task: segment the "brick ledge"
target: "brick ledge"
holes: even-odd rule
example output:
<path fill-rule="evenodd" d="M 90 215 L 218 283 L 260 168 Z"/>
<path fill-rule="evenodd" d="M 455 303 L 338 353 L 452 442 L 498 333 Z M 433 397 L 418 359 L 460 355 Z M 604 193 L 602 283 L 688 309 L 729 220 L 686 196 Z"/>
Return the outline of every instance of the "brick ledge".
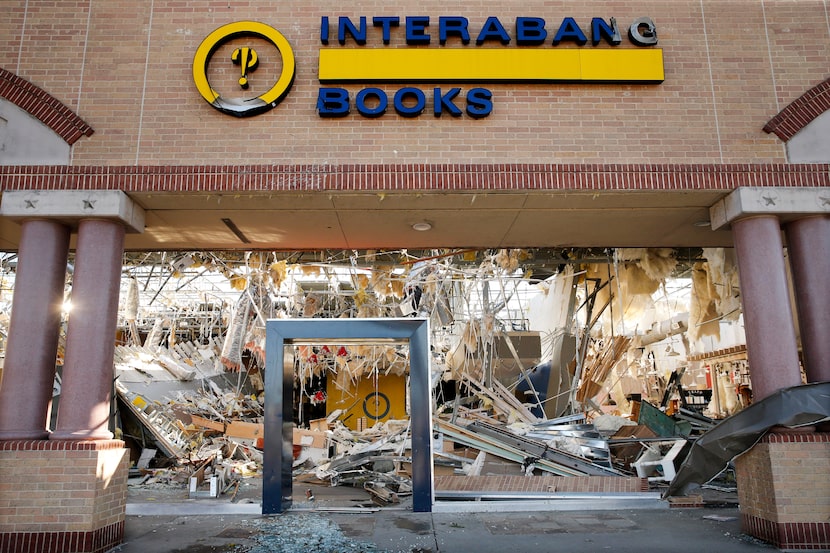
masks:
<path fill-rule="evenodd" d="M 830 433 L 825 432 L 805 431 L 800 432 L 796 430 L 791 431 L 781 430 L 777 430 L 774 432 L 769 432 L 761 439 L 759 443 L 830 443 Z"/>
<path fill-rule="evenodd" d="M 820 550 L 830 548 L 830 523 L 826 522 L 786 523 L 778 523 L 752 515 L 742 513 L 742 529 L 745 533 L 772 544 L 781 549 L 792 550 Z"/>
<path fill-rule="evenodd" d="M 102 553 L 111 549 L 123 541 L 124 531 L 124 520 L 117 523 L 91 531 L 83 532 L 20 532 L 0 533 L 0 551 L 7 553 L 26 553 L 35 551 L 39 553 Z"/>
<path fill-rule="evenodd" d="M 810 187 L 830 187 L 830 164 L 773 164 L 475 164 L 279 165 L 140 166 L 0 166 L 0 191 L 27 190 L 121 190 L 127 193 L 156 192 L 196 192 L 209 193 L 238 192 L 381 191 L 413 192 L 478 191 L 622 191 L 626 192 L 664 190 L 691 191 L 730 191 L 743 186 Z"/>
<path fill-rule="evenodd" d="M 96 451 L 116 449 L 125 449 L 125 443 L 121 440 L 87 440 L 83 441 L 69 440 L 10 440 L 8 441 L 0 441 L 0 451 L 74 451 L 85 450 Z"/>
<path fill-rule="evenodd" d="M 72 145 L 83 136 L 91 136 L 94 132 L 91 126 L 60 101 L 32 83 L 5 69 L 0 68 L 0 96 L 13 103 L 46 125 L 67 142 L 67 144 Z"/>

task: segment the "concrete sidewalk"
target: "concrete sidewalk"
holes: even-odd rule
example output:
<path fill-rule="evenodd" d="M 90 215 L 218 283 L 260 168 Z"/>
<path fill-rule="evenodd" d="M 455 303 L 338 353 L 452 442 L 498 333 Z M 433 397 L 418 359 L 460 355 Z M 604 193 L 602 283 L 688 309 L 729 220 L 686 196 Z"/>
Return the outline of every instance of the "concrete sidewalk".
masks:
<path fill-rule="evenodd" d="M 244 479 L 237 493 L 230 497 L 188 499 L 185 489 L 130 487 L 124 543 L 112 551 L 120 553 L 205 553 L 209 552 L 290 553 L 330 553 L 353 552 L 376 553 L 535 553 L 559 551 L 566 553 L 609 551 L 616 553 L 660 551 L 721 553 L 758 551 L 773 552 L 779 550 L 741 533 L 736 493 L 704 490 L 704 508 L 670 508 L 657 491 L 634 494 L 585 494 L 563 494 L 563 499 L 551 501 L 436 501 L 432 513 L 413 513 L 409 496 L 396 505 L 377 508 L 364 490 L 347 486 L 295 484 L 291 511 L 275 516 L 261 516 L 262 481 L 258 478 Z"/>
<path fill-rule="evenodd" d="M 186 503 L 182 503 L 178 515 L 127 515 L 124 543 L 111 551 L 122 553 L 284 552 L 289 553 L 393 552 L 420 553 L 528 553 L 562 551 L 567 553 L 609 551 L 616 553 L 663 551 L 675 553 L 778 551 L 773 547 L 741 534 L 738 508 L 732 507 L 719 508 L 565 511 L 490 512 L 484 513 L 414 513 L 404 508 L 349 512 L 343 510 L 299 511 L 264 517 L 258 514 L 186 514 Z M 132 512 L 174 507 L 157 504 L 153 506 L 133 507 Z M 259 506 L 251 504 L 234 506 L 255 511 Z"/>

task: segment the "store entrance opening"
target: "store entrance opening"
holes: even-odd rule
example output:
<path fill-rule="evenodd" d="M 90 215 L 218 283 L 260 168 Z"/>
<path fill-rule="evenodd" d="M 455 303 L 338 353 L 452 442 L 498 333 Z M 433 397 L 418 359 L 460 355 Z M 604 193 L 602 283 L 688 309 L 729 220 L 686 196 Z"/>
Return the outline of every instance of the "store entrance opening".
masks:
<path fill-rule="evenodd" d="M 286 345 L 310 345 L 336 342 L 357 343 L 376 342 L 409 343 L 412 456 L 412 470 L 413 508 L 414 512 L 431 512 L 433 503 L 432 428 L 430 404 L 429 349 L 428 320 L 420 318 L 392 319 L 296 319 L 270 320 L 266 323 L 266 356 L 265 377 L 263 491 L 262 514 L 282 513 L 291 507 L 293 490 L 292 469 L 294 363 L 285 364 L 285 349 Z"/>

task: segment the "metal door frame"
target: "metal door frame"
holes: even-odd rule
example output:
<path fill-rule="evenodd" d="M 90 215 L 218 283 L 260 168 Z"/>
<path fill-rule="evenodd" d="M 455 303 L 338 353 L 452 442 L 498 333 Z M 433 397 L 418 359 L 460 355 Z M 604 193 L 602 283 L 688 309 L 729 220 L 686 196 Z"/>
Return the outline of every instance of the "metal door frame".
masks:
<path fill-rule="evenodd" d="M 309 345 L 363 343 L 409 343 L 413 506 L 414 512 L 432 512 L 434 492 L 432 446 L 432 423 L 430 406 L 429 343 L 428 319 L 418 318 L 360 319 L 311 319 L 276 319 L 266 321 L 266 340 L 263 484 L 262 514 L 275 514 L 284 512 L 291 507 L 293 489 L 292 472 L 294 364 L 285 365 L 285 345 Z"/>

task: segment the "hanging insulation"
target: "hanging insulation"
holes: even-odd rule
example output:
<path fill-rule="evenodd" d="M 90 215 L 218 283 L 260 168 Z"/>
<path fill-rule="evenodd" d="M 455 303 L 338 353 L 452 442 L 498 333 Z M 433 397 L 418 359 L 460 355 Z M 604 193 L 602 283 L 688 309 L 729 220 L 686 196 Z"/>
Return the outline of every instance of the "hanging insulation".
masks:
<path fill-rule="evenodd" d="M 511 273 L 517 269 L 519 264 L 518 257 L 516 254 L 516 250 L 512 250 L 500 249 L 493 260 L 495 264 L 506 272 Z"/>
<path fill-rule="evenodd" d="M 393 278 L 389 282 L 388 288 L 389 290 L 389 295 L 395 298 L 399 299 L 404 297 L 404 292 L 405 282 L 400 278 Z"/>
<path fill-rule="evenodd" d="M 716 292 L 716 312 L 726 320 L 733 321 L 738 319 L 741 310 L 739 276 L 734 250 L 719 248 L 703 248 L 703 255 L 707 260 L 707 277 L 711 286 Z"/>
<path fill-rule="evenodd" d="M 168 338 L 168 348 L 174 348 L 176 344 L 177 340 L 177 336 L 176 321 L 172 320 L 170 326 Z"/>
<path fill-rule="evenodd" d="M 164 326 L 164 320 L 161 318 L 156 318 L 153 325 L 144 342 L 144 347 L 154 348 L 158 348 L 161 342 Z"/>
<path fill-rule="evenodd" d="M 718 311 L 716 306 L 717 292 L 709 277 L 706 263 L 699 262 L 693 266 L 692 275 L 692 287 L 690 301 L 689 328 L 688 332 L 689 338 L 693 341 L 705 336 L 720 338 L 720 328 Z"/>
<path fill-rule="evenodd" d="M 242 291 L 246 288 L 248 283 L 246 278 L 242 276 L 236 274 L 232 274 L 228 276 L 231 287 L 235 290 Z"/>
<path fill-rule="evenodd" d="M 252 309 L 252 301 L 249 294 L 241 294 L 239 299 L 235 307 L 234 312 L 225 337 L 220 358 L 221 362 L 228 370 L 235 371 L 239 371 L 242 364 L 242 354 Z"/>
<path fill-rule="evenodd" d="M 313 293 L 309 293 L 305 298 L 303 306 L 303 317 L 310 318 L 315 316 L 320 310 L 324 299 L 319 294 Z"/>
<path fill-rule="evenodd" d="M 651 295 L 659 289 L 661 281 L 650 277 L 646 271 L 638 264 L 626 263 L 621 266 L 618 276 L 624 296 L 635 295 Z"/>
<path fill-rule="evenodd" d="M 394 278 L 393 271 L 393 267 L 389 266 L 379 266 L 371 273 L 370 283 L 371 287 L 377 296 L 383 299 L 394 295 L 393 286 L 392 282 Z"/>
<path fill-rule="evenodd" d="M 247 335 L 244 348 L 251 353 L 257 362 L 258 366 L 263 367 L 265 364 L 266 352 L 265 348 L 266 340 L 265 326 L 253 325 Z"/>
<path fill-rule="evenodd" d="M 287 261 L 285 260 L 272 263 L 269 267 L 268 272 L 275 289 L 279 289 L 283 282 L 286 280 L 288 271 L 287 265 Z"/>
<path fill-rule="evenodd" d="M 631 261 L 636 262 L 637 266 L 642 269 L 648 279 L 654 281 L 661 282 L 670 276 L 677 266 L 677 262 L 674 256 L 674 250 L 670 248 L 620 248 L 615 251 L 618 260 L 623 261 Z"/>
<path fill-rule="evenodd" d="M 139 300 L 138 281 L 133 277 L 129 278 L 128 288 L 125 300 L 124 311 L 124 317 L 126 321 L 134 321 L 138 318 Z"/>

